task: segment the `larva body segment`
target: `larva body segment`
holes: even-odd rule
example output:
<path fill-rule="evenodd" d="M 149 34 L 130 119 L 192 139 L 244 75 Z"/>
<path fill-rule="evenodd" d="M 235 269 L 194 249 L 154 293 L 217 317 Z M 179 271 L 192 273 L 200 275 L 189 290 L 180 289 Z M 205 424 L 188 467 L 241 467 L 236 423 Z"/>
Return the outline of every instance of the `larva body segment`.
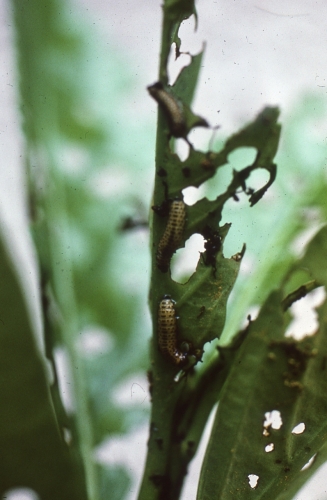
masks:
<path fill-rule="evenodd" d="M 170 261 L 172 256 L 182 242 L 184 229 L 186 220 L 186 210 L 185 203 L 181 200 L 173 200 L 171 204 L 168 217 L 167 225 L 158 245 L 157 253 L 157 257 L 156 259 L 158 268 L 163 272 L 168 272 Z"/>
<path fill-rule="evenodd" d="M 160 351 L 166 356 L 176 365 L 183 364 L 187 358 L 187 354 L 181 352 L 177 347 L 177 321 L 175 307 L 175 303 L 169 296 L 165 296 L 159 303 L 158 318 L 158 342 Z"/>
<path fill-rule="evenodd" d="M 162 108 L 166 115 L 168 121 L 169 127 L 171 134 L 175 137 L 185 137 L 187 134 L 187 129 L 183 106 L 175 97 L 166 90 L 161 82 L 157 82 L 147 88 L 150 94 L 157 102 Z"/>

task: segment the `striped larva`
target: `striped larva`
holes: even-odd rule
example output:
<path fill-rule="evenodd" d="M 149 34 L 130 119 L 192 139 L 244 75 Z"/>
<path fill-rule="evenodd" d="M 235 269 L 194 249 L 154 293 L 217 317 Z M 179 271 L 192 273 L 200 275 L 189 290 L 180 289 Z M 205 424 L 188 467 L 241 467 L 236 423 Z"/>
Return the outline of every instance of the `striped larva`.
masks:
<path fill-rule="evenodd" d="M 183 106 L 173 95 L 166 90 L 161 82 L 157 82 L 147 88 L 150 94 L 157 102 L 165 112 L 171 134 L 175 137 L 185 137 L 187 134 L 187 129 Z"/>
<path fill-rule="evenodd" d="M 158 245 L 156 260 L 158 268 L 163 272 L 168 272 L 170 261 L 172 256 L 182 242 L 183 235 L 186 219 L 186 212 L 185 203 L 181 200 L 173 200 L 170 205 L 167 225 Z"/>
<path fill-rule="evenodd" d="M 168 294 L 159 302 L 158 317 L 158 342 L 160 351 L 166 356 L 176 365 L 181 365 L 187 360 L 187 354 L 180 351 L 177 347 L 177 320 L 175 308 L 175 303 Z"/>

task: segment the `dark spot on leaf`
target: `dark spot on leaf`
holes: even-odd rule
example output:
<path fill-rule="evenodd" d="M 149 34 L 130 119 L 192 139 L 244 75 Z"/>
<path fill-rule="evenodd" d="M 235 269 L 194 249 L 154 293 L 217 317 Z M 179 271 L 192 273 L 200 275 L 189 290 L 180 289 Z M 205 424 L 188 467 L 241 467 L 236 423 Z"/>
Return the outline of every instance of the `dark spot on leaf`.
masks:
<path fill-rule="evenodd" d="M 167 171 L 163 168 L 162 167 L 158 170 L 157 174 L 158 176 L 163 177 L 167 176 Z"/>
<path fill-rule="evenodd" d="M 191 175 L 191 169 L 188 167 L 184 167 L 182 170 L 184 177 L 189 178 Z"/>

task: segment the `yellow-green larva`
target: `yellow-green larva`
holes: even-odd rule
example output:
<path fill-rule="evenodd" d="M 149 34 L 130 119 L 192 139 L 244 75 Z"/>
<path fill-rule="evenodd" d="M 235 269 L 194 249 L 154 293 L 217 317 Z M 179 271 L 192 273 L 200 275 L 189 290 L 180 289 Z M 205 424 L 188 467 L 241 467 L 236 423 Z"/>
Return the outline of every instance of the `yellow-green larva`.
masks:
<path fill-rule="evenodd" d="M 161 106 L 165 113 L 168 121 L 169 127 L 171 134 L 175 137 L 185 137 L 187 134 L 187 130 L 185 116 L 183 106 L 171 93 L 166 90 L 161 82 L 157 82 L 147 88 L 150 94 L 157 102 Z"/>
<path fill-rule="evenodd" d="M 171 202 L 166 228 L 158 244 L 156 261 L 159 269 L 163 272 L 168 272 L 170 261 L 172 256 L 182 242 L 184 229 L 186 220 L 186 210 L 185 203 L 181 200 L 175 200 Z"/>
<path fill-rule="evenodd" d="M 158 342 L 160 351 L 172 361 L 176 365 L 183 364 L 187 358 L 187 354 L 180 351 L 177 347 L 177 320 L 175 308 L 175 303 L 169 296 L 165 296 L 159 303 L 158 316 Z"/>

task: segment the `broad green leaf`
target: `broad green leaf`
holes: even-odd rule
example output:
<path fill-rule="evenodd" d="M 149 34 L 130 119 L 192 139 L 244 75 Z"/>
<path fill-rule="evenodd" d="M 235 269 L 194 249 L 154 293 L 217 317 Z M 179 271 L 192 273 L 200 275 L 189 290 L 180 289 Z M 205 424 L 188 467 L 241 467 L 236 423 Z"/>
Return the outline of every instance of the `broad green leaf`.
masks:
<path fill-rule="evenodd" d="M 281 292 L 275 292 L 269 296 L 257 319 L 248 326 L 248 334 L 240 348 L 223 388 L 211 437 L 202 470 L 198 494 L 199 500 L 243 498 L 291 500 L 296 492 L 326 458 L 326 419 L 327 405 L 324 372 L 327 356 L 327 333 L 326 329 L 327 301 L 319 309 L 319 328 L 315 335 L 306 338 L 301 342 L 285 338 L 284 333 L 288 323 L 282 311 L 312 289 L 315 282 L 311 281 L 287 296 L 283 301 Z M 316 277 L 324 266 L 325 244 L 327 240 L 327 228 L 323 227 L 311 241 L 303 258 L 298 261 L 295 270 L 305 268 L 311 277 Z M 265 416 L 274 410 L 279 412 L 283 423 L 278 430 L 265 423 Z M 255 488 L 250 488 L 249 475 L 257 475 L 258 482 Z M 316 455 L 317 464 L 302 471 L 307 462 Z M 304 430 L 300 433 L 292 432 L 300 424 L 304 424 Z"/>
<path fill-rule="evenodd" d="M 0 400 L 1 404 L 0 421 L 0 444 L 1 448 L 0 465 L 0 493 L 4 494 L 7 489 L 22 486 L 33 488 L 43 500 L 74 499 L 78 500 L 86 499 L 83 476 L 63 439 L 63 429 L 59 429 L 53 409 L 44 365 L 35 341 L 23 293 L 8 251 L 1 238 L 0 247 L 0 358 Z"/>
<path fill-rule="evenodd" d="M 315 354 L 315 342 L 311 339 L 300 342 L 284 339 L 283 319 L 280 304 L 281 294 L 275 293 L 269 297 L 258 318 L 249 328 L 249 333 L 242 345 L 231 369 L 222 393 L 210 441 L 203 466 L 199 487 L 198 498 L 204 499 L 238 499 L 251 498 L 268 500 L 287 490 L 302 468 L 317 450 L 317 444 L 304 432 L 301 437 L 292 434 L 293 428 L 302 421 L 297 410 L 300 398 L 305 394 L 306 378 Z M 275 429 L 269 424 L 265 424 L 265 416 L 274 410 L 279 412 L 283 423 L 279 429 Z M 257 487 L 252 489 L 249 484 L 249 474 L 258 476 Z M 292 452 L 292 444 L 297 441 L 297 453 Z M 267 445 L 273 446 L 272 451 L 264 451 Z"/>

